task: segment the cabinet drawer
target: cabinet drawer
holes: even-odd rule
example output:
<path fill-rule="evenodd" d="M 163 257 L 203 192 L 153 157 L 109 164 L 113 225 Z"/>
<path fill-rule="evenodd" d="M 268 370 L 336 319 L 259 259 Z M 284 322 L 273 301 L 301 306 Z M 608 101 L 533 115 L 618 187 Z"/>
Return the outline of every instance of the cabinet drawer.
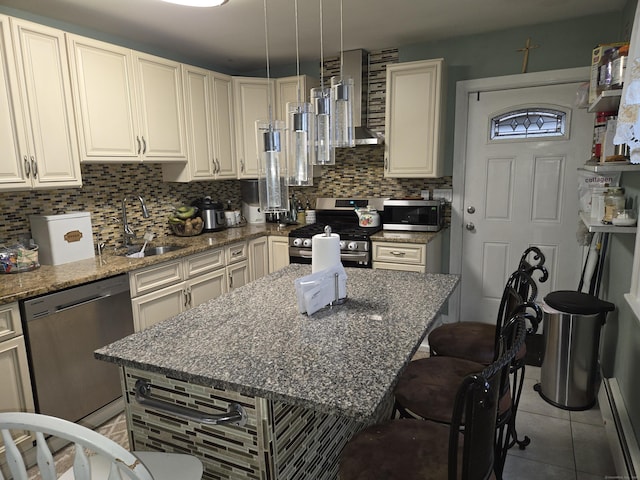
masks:
<path fill-rule="evenodd" d="M 22 335 L 22 327 L 18 304 L 16 303 L 9 303 L 11 304 L 0 305 L 0 342 Z"/>
<path fill-rule="evenodd" d="M 225 266 L 224 250 L 220 248 L 189 256 L 185 260 L 185 274 L 186 278 L 193 278 L 193 277 Z"/>
<path fill-rule="evenodd" d="M 425 265 L 404 264 L 385 262 L 373 262 L 372 267 L 374 269 L 384 270 L 407 271 L 412 272 L 425 273 L 426 269 Z"/>
<path fill-rule="evenodd" d="M 176 260 L 133 271 L 129 273 L 131 296 L 134 297 L 183 281 L 183 269 L 181 260 Z"/>
<path fill-rule="evenodd" d="M 424 266 L 426 263 L 426 245 L 418 244 L 401 244 L 395 243 L 373 242 L 373 262 L 385 262 L 420 265 Z"/>
<path fill-rule="evenodd" d="M 226 263 L 227 265 L 238 262 L 243 260 L 247 260 L 248 256 L 247 249 L 247 242 L 240 242 L 229 245 L 225 247 L 226 255 Z"/>

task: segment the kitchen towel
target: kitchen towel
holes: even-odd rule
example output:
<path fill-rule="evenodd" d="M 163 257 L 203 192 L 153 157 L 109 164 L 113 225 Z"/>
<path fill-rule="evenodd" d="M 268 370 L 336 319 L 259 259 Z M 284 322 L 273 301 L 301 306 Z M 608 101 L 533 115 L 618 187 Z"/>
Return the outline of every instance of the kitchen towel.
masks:
<path fill-rule="evenodd" d="M 329 234 L 317 234 L 312 237 L 312 272 L 315 272 L 329 268 L 334 266 L 340 262 L 340 238 L 338 234 L 333 233 Z"/>

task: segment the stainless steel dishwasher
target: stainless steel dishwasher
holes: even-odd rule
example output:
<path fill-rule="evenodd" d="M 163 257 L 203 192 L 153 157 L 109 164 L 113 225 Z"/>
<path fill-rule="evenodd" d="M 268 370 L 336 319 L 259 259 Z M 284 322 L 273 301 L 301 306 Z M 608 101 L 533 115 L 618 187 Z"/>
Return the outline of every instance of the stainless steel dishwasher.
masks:
<path fill-rule="evenodd" d="M 76 422 L 121 396 L 121 389 L 118 366 L 97 360 L 93 356 L 94 350 L 133 333 L 133 322 L 128 277 L 124 274 L 28 300 L 22 302 L 22 311 L 37 412 L 63 418 Z"/>

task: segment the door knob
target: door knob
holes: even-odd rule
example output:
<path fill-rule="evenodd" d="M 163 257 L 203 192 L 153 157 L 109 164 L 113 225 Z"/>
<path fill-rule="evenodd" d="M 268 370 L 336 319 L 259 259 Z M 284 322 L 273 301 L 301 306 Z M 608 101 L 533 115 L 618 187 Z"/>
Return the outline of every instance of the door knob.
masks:
<path fill-rule="evenodd" d="M 467 211 L 470 215 L 471 214 L 475 213 L 475 207 L 471 206 L 467 207 Z"/>
<path fill-rule="evenodd" d="M 474 231 L 475 229 L 475 225 L 471 222 L 470 222 L 466 224 L 466 229 L 470 231 Z"/>

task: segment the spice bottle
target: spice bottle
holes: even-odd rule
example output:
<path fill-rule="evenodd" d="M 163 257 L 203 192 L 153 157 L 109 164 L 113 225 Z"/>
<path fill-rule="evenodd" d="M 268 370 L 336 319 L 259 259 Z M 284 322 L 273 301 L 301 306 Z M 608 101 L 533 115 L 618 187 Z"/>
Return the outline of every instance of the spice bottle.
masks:
<path fill-rule="evenodd" d="M 611 224 L 613 219 L 617 217 L 618 212 L 625 210 L 625 204 L 624 189 L 620 187 L 613 187 L 608 189 L 605 195 L 604 202 L 605 212 L 602 221 L 604 223 Z"/>
<path fill-rule="evenodd" d="M 629 45 L 623 45 L 613 54 L 612 69 L 611 89 L 619 89 L 623 88 L 624 78 L 626 69 L 627 61 L 629 50 Z"/>

